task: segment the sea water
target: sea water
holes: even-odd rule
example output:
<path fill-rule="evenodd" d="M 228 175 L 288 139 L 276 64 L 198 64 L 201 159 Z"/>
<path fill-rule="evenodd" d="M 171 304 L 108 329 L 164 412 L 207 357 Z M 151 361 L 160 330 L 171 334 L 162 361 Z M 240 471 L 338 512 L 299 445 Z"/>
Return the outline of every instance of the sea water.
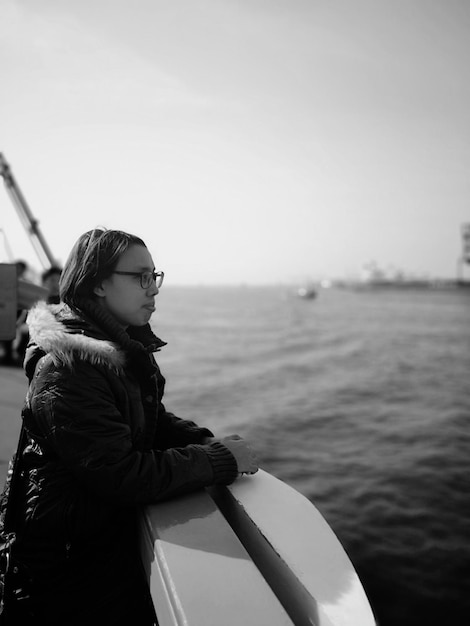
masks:
<path fill-rule="evenodd" d="M 167 380 L 165 403 L 168 410 L 211 428 L 218 436 L 236 432 L 250 440 L 258 453 L 263 468 L 298 489 L 318 507 L 343 543 L 359 574 L 381 626 L 422 626 L 470 624 L 470 440 L 470 290 L 322 290 L 314 301 L 299 299 L 290 288 L 162 288 L 152 327 L 169 344 L 156 356 Z"/>

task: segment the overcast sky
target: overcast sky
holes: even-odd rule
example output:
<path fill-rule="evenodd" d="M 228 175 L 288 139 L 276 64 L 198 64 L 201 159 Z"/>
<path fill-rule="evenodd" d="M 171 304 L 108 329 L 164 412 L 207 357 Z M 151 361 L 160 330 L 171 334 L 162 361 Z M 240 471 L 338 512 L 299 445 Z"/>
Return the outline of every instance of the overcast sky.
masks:
<path fill-rule="evenodd" d="M 143 237 L 170 283 L 271 283 L 356 275 L 368 260 L 413 274 L 454 277 L 460 249 L 460 226 L 470 218 L 470 2 L 464 0 L 221 0 L 2 0 L 0 31 L 0 146 L 53 252 L 62 263 L 79 234 L 98 225 L 127 230 Z M 22 257 L 41 268 L 4 188 L 0 190 L 0 226 L 14 257 Z"/>

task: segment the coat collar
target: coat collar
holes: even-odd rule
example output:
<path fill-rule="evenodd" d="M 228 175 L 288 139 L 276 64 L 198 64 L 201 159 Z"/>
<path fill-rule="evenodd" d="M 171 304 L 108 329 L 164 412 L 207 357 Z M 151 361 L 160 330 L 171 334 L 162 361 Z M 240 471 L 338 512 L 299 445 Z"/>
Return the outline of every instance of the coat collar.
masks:
<path fill-rule="evenodd" d="M 50 354 L 54 362 L 71 367 L 76 360 L 87 361 L 95 365 L 105 366 L 118 372 L 122 372 L 127 360 L 127 355 L 124 349 L 118 344 L 110 340 L 99 327 L 86 321 L 75 313 L 66 305 L 48 305 L 44 302 L 39 302 L 30 311 L 27 318 L 32 346 L 26 354 L 25 365 L 26 372 L 33 367 L 43 354 Z M 166 344 L 152 333 L 149 325 L 148 327 L 128 329 L 129 336 L 143 345 L 148 352 L 156 351 Z"/>

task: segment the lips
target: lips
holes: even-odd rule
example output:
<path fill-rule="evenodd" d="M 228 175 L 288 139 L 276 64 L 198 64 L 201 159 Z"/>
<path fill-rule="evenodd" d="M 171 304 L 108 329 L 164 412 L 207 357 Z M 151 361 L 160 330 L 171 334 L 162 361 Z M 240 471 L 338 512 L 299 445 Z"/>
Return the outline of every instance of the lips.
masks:
<path fill-rule="evenodd" d="M 146 304 L 148 305 L 144 305 L 144 307 L 142 307 L 151 312 L 154 312 L 156 308 L 154 304 Z"/>

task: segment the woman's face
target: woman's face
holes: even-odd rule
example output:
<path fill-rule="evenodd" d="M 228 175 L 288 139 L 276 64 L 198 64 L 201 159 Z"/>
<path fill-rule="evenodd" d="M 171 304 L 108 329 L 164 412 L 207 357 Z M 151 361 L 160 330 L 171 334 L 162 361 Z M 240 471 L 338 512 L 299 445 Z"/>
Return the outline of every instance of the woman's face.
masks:
<path fill-rule="evenodd" d="M 155 268 L 152 258 L 147 248 L 141 245 L 132 245 L 121 255 L 114 272 L 128 272 L 135 273 L 135 275 L 122 275 L 118 273 L 114 273 L 95 288 L 94 292 L 98 299 L 98 303 L 109 311 L 122 326 L 142 326 L 149 322 L 151 316 L 155 310 L 155 298 L 159 291 L 154 280 L 152 281 L 150 287 L 146 289 L 142 288 L 139 275 L 144 272 L 154 272 Z"/>

